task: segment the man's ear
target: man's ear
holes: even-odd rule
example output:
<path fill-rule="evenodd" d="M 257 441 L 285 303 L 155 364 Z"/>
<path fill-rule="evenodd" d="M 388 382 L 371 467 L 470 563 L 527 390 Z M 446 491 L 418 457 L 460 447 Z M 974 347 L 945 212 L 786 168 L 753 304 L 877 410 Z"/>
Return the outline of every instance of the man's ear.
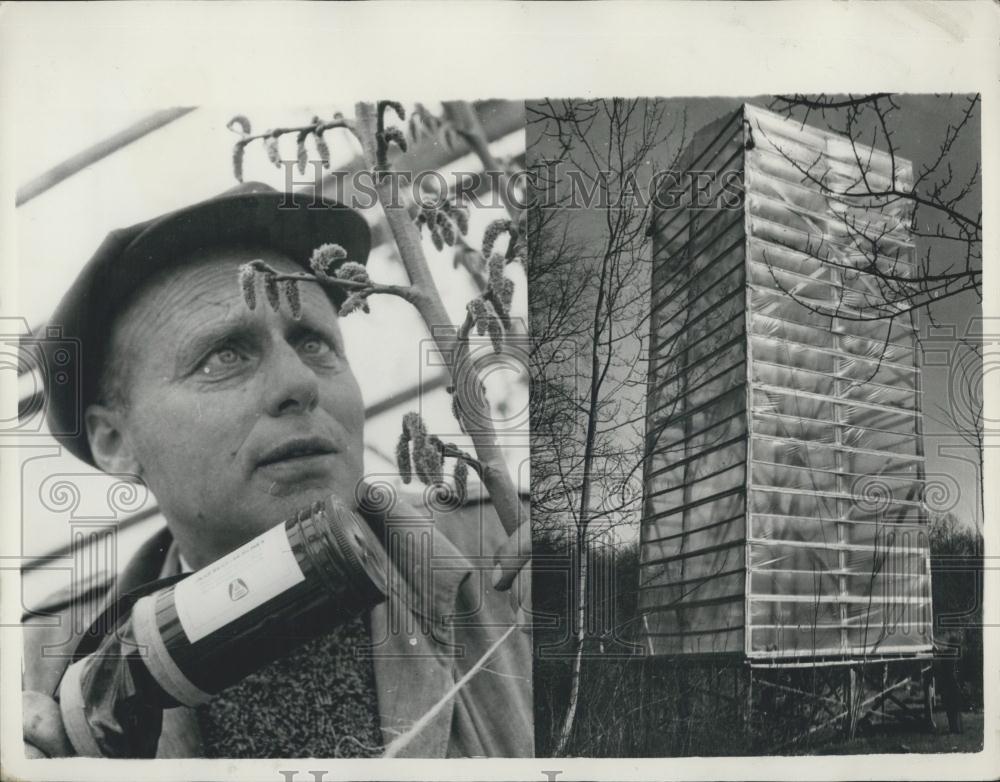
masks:
<path fill-rule="evenodd" d="M 123 419 L 121 411 L 98 404 L 93 404 L 86 409 L 85 418 L 90 448 L 97 466 L 103 471 L 112 474 L 141 476 L 141 467 L 124 432 Z"/>

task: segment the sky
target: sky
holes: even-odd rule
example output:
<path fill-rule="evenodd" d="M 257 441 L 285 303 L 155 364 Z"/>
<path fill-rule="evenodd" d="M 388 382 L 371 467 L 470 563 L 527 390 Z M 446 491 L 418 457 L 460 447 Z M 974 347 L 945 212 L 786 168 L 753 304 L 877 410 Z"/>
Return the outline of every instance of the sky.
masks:
<path fill-rule="evenodd" d="M 931 332 L 923 368 L 924 410 L 924 438 L 928 481 L 945 493 L 935 495 L 935 509 L 952 511 L 962 524 L 974 524 L 979 515 L 976 453 L 957 432 L 946 412 L 953 409 L 955 395 L 982 398 L 981 380 L 971 390 L 962 380 L 962 371 L 970 366 L 968 354 L 956 342 L 981 316 L 981 304 L 971 291 L 935 303 L 930 310 L 936 323 L 944 328 Z M 941 139 L 949 123 L 957 121 L 966 96 L 899 95 L 894 140 L 898 154 L 913 161 L 916 171 L 936 157 Z M 737 109 L 744 101 L 767 109 L 771 96 L 668 99 L 661 99 L 666 125 L 685 122 L 687 141 L 701 127 Z M 968 127 L 948 155 L 957 180 L 972 171 L 980 157 L 980 130 L 978 124 Z M 637 174 L 639 182 L 646 182 L 654 170 L 667 167 L 682 144 L 680 132 L 672 135 Z M 579 237 L 598 244 L 604 235 L 603 218 L 597 211 L 578 213 L 573 218 Z M 557 154 L 555 145 L 543 143 L 529 127 L 529 163 Z M 591 144 L 607 143 L 607 129 L 595 124 L 588 136 Z M 981 208 L 978 187 L 970 195 L 967 210 L 974 212 Z M 815 114 L 809 118 L 809 124 L 826 129 L 823 119 Z M 925 336 L 929 332 L 927 318 L 918 319 Z M 926 245 L 917 239 L 918 256 Z M 989 362 L 991 348 L 987 347 L 987 367 Z"/>

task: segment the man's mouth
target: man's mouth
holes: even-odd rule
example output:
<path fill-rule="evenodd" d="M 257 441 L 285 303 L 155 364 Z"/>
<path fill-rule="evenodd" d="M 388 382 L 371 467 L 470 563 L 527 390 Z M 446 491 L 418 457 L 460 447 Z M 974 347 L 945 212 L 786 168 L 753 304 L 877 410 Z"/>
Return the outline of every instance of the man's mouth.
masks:
<path fill-rule="evenodd" d="M 322 437 L 310 437 L 308 438 L 299 438 L 287 441 L 267 451 L 257 462 L 258 468 L 287 463 L 291 465 L 298 463 L 305 463 L 312 459 L 319 457 L 327 456 L 336 452 L 336 447 L 332 441 Z"/>

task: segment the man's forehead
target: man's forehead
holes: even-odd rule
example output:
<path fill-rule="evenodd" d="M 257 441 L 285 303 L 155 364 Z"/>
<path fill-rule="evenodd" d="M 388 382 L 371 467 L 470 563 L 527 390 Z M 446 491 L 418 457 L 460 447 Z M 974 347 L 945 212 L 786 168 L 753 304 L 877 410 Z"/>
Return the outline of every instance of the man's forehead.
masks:
<path fill-rule="evenodd" d="M 189 277 L 206 282 L 215 282 L 227 275 L 236 280 L 239 267 L 245 263 L 256 260 L 262 260 L 281 272 L 302 272 L 303 268 L 281 252 L 269 248 L 248 246 L 244 247 L 225 246 L 227 247 L 209 248 L 194 251 L 178 259 L 160 274 L 154 276 L 147 282 L 145 287 L 166 286 Z"/>
<path fill-rule="evenodd" d="M 252 260 L 261 259 L 280 272 L 301 273 L 303 268 L 284 255 L 271 249 L 230 247 L 196 252 L 187 258 L 184 262 L 153 278 L 134 296 L 128 308 L 119 318 L 115 328 L 137 333 L 131 336 L 150 337 L 154 330 L 163 331 L 173 339 L 179 339 L 203 328 L 223 322 L 250 323 L 261 314 L 252 312 L 245 302 L 238 277 L 239 266 Z M 303 318 L 312 321 L 320 320 L 331 328 L 337 328 L 337 311 L 318 283 L 303 282 L 298 284 L 303 307 Z M 256 309 L 271 308 L 264 296 L 258 295 Z M 287 300 L 282 296 L 281 309 L 289 315 Z"/>

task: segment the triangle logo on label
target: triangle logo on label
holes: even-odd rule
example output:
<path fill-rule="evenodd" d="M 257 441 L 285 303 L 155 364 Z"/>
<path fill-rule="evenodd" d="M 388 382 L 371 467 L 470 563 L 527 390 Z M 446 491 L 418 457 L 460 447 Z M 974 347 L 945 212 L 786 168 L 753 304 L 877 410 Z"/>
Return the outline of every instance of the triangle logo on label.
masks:
<path fill-rule="evenodd" d="M 229 584 L 229 596 L 232 601 L 236 601 L 244 597 L 249 593 L 249 589 L 245 582 L 241 578 L 237 578 Z"/>

